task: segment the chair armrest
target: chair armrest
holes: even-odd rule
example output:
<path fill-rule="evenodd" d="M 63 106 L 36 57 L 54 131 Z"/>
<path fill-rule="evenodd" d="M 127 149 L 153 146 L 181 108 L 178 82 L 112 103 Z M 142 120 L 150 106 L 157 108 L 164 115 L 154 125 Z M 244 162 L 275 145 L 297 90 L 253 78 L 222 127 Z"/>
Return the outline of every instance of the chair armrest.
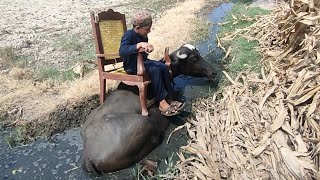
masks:
<path fill-rule="evenodd" d="M 144 73 L 145 71 L 145 69 L 143 59 L 143 52 L 145 52 L 145 49 L 144 48 L 140 48 L 138 51 L 137 60 L 137 75 L 142 76 L 146 73 Z"/>

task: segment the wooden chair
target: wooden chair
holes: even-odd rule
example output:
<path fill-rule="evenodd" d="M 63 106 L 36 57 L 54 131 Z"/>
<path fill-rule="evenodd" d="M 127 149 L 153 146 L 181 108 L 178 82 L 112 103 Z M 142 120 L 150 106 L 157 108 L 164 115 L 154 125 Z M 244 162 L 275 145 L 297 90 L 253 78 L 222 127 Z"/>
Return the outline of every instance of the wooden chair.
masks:
<path fill-rule="evenodd" d="M 110 70 L 106 70 L 105 67 L 107 65 L 114 64 L 113 65 L 123 61 L 119 54 L 119 50 L 121 39 L 124 33 L 127 29 L 126 24 L 125 15 L 118 12 L 114 12 L 111 8 L 107 11 L 104 11 L 97 14 L 93 12 L 90 13 L 93 32 L 93 35 L 95 42 L 96 55 L 99 73 L 100 87 L 100 104 L 104 103 L 106 95 L 106 79 L 122 81 L 124 83 L 131 86 L 135 85 L 139 87 L 139 92 L 140 102 L 142 110 L 142 115 L 146 116 L 148 115 L 147 106 L 147 86 L 150 82 L 149 78 L 145 71 L 143 60 L 143 55 L 144 49 L 139 49 L 137 55 L 137 75 L 130 75 L 125 72 L 123 68 L 113 68 Z"/>

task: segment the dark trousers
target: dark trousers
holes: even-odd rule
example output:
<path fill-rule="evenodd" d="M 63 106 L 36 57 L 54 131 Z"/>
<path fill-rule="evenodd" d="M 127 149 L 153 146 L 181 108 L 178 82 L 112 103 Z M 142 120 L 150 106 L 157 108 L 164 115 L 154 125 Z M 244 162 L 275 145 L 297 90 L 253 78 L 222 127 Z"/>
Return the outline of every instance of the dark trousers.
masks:
<path fill-rule="evenodd" d="M 171 77 L 169 72 L 165 64 L 159 61 L 147 60 L 148 61 L 144 61 L 144 63 L 145 69 L 149 76 L 151 81 L 153 94 L 158 102 L 159 102 L 166 98 L 168 95 L 171 96 L 173 92 L 173 88 L 171 82 Z"/>

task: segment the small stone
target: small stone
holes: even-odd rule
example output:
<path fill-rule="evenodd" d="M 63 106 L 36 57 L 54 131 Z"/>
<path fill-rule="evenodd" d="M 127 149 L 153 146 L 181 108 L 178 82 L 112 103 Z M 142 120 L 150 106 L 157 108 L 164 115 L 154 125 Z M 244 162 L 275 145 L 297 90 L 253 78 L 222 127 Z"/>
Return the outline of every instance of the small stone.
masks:
<path fill-rule="evenodd" d="M 33 165 L 37 167 L 38 165 L 39 167 L 39 165 L 38 161 L 34 162 Z"/>
<path fill-rule="evenodd" d="M 1 70 L 0 73 L 1 74 L 9 74 L 9 69 L 3 69 L 5 70 Z"/>

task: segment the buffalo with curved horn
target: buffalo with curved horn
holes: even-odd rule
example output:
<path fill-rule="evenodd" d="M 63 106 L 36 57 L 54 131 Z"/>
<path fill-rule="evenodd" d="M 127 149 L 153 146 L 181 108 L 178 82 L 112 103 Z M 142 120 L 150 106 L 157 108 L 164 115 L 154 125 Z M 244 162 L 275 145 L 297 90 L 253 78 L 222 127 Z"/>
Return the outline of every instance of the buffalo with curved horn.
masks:
<path fill-rule="evenodd" d="M 87 172 L 101 174 L 101 172 L 111 172 L 123 169 L 129 167 L 142 159 L 147 155 L 162 142 L 163 135 L 169 124 L 169 120 L 161 114 L 157 106 L 154 105 L 149 108 L 149 117 L 141 116 L 141 111 L 138 94 L 133 91 L 131 87 L 121 84 L 116 90 L 110 94 L 104 104 L 91 112 L 81 130 L 81 134 L 83 138 L 84 144 L 82 168 Z M 170 54 L 171 61 L 171 69 L 174 77 L 181 74 L 199 77 L 206 77 L 209 79 L 213 79 L 217 73 L 214 67 L 203 59 L 196 48 L 190 44 L 186 44 Z"/>

